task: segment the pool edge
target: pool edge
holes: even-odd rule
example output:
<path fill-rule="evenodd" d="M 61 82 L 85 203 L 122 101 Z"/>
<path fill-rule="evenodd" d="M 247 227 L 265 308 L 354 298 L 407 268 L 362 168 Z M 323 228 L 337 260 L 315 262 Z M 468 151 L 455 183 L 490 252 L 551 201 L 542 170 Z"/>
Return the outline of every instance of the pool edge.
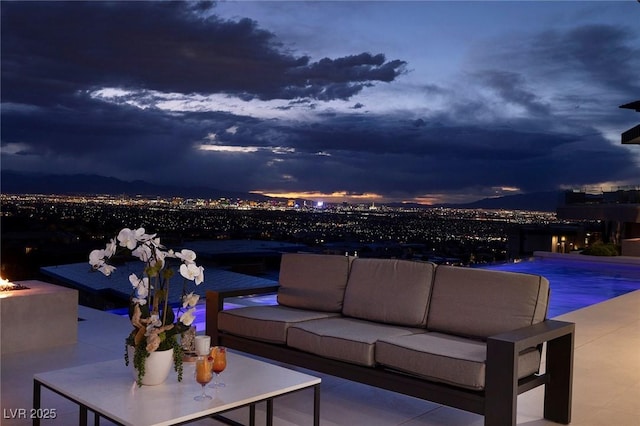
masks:
<path fill-rule="evenodd" d="M 629 265 L 640 266 L 640 257 L 626 256 L 591 256 L 576 254 L 567 254 L 538 251 L 534 251 L 533 257 L 545 259 L 555 259 L 579 262 L 601 263 L 605 264 L 624 265 Z"/>

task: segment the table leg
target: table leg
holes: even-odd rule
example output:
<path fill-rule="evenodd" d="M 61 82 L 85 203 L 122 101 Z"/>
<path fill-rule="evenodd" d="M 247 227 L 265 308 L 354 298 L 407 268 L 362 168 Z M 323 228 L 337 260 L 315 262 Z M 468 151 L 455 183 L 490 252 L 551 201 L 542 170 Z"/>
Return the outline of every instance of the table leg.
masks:
<path fill-rule="evenodd" d="M 314 418 L 313 422 L 314 426 L 319 426 L 320 424 L 320 384 L 314 386 Z"/>
<path fill-rule="evenodd" d="M 267 422 L 267 426 L 273 426 L 273 399 L 269 399 L 266 401 L 267 407 L 267 416 L 266 420 Z"/>
<path fill-rule="evenodd" d="M 34 379 L 33 394 L 33 409 L 36 413 L 40 412 L 41 402 L 41 394 L 42 384 L 38 380 Z M 78 422 L 79 426 L 87 426 L 87 408 L 85 405 L 79 404 L 79 420 Z M 33 416 L 32 423 L 33 426 L 40 426 L 40 416 L 35 415 L 37 416 Z M 97 426 L 100 424 L 96 421 L 95 424 Z M 98 414 L 96 412 L 96 419 L 98 418 Z M 66 395 L 65 398 L 70 399 Z M 57 393 L 57 391 L 53 391 Z"/>
<path fill-rule="evenodd" d="M 34 380 L 33 385 L 33 408 L 37 413 L 40 408 L 41 404 L 41 386 L 40 381 Z M 33 416 L 32 423 L 33 426 L 40 426 L 40 420 L 39 416 Z"/>
<path fill-rule="evenodd" d="M 250 416 L 249 423 L 250 426 L 255 426 L 255 404 L 251 404 L 249 408 L 250 412 Z"/>
<path fill-rule="evenodd" d="M 84 405 L 80 404 L 79 409 L 79 426 L 87 426 L 88 422 L 87 421 L 87 407 Z"/>

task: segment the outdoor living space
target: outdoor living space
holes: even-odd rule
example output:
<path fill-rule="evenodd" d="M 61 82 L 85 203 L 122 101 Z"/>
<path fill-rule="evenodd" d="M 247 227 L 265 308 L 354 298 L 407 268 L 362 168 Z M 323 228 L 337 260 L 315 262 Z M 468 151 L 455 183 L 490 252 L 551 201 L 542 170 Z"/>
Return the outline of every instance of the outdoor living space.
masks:
<path fill-rule="evenodd" d="M 576 323 L 572 424 L 581 426 L 600 425 L 634 426 L 640 416 L 640 406 L 636 403 L 640 398 L 640 338 L 640 290 L 601 303 L 562 315 L 556 318 Z M 32 406 L 33 374 L 41 372 L 114 359 L 123 359 L 124 339 L 130 329 L 128 318 L 80 306 L 77 343 L 50 348 L 1 355 L 1 400 L 3 425 L 31 425 L 28 415 Z M 322 425 L 483 425 L 481 416 L 363 385 L 309 371 L 305 372 L 322 378 L 320 412 Z M 313 404 L 313 390 L 304 391 L 274 400 L 274 425 L 299 425 L 312 424 Z M 42 421 L 42 425 L 64 425 L 77 424 L 79 411 L 77 406 L 52 392 L 43 390 L 41 408 L 55 409 L 56 419 Z M 519 396 L 517 424 L 528 425 L 555 424 L 542 419 L 542 387 Z M 248 419 L 248 408 L 230 413 L 229 418 L 245 423 Z M 258 405 L 257 425 L 264 424 L 265 403 Z M 214 420 L 206 419 L 193 424 L 220 424 Z M 193 380 L 194 396 L 199 392 L 199 385 Z M 25 408 L 27 418 L 15 415 Z M 111 424 L 103 419 L 100 424 Z M 193 379 L 185 375 L 185 380 Z"/>

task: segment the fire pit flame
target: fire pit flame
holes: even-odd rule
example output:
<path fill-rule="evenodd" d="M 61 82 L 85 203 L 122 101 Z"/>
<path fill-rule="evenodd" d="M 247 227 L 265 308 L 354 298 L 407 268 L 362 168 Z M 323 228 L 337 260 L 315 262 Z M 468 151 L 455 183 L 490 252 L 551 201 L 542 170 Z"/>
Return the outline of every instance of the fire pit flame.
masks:
<path fill-rule="evenodd" d="M 19 284 L 11 283 L 10 281 L 0 277 L 0 292 L 28 289 L 28 287 Z"/>

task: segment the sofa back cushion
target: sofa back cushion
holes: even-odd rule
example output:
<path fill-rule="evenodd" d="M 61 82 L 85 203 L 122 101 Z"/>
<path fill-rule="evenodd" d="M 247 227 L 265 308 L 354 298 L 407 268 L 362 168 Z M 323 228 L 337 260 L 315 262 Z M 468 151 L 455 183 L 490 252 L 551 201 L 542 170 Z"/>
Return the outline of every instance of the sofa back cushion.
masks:
<path fill-rule="evenodd" d="M 376 259 L 356 258 L 352 264 L 346 291 L 342 313 L 346 316 L 385 323 L 413 327 L 424 327 L 426 322 L 429 300 L 435 267 L 434 263 L 391 259 Z"/>
<path fill-rule="evenodd" d="M 296 308 L 328 312 L 341 312 L 343 304 L 344 294 L 349 272 L 350 257 L 344 256 L 301 253 L 286 253 L 282 255 L 279 278 L 280 285 L 277 296 L 277 300 L 280 305 Z"/>
<path fill-rule="evenodd" d="M 520 328 L 543 321 L 546 317 L 549 292 L 549 283 L 547 279 L 538 275 L 439 265 L 435 274 L 427 325 L 429 330 L 483 339 L 496 334 Z"/>

